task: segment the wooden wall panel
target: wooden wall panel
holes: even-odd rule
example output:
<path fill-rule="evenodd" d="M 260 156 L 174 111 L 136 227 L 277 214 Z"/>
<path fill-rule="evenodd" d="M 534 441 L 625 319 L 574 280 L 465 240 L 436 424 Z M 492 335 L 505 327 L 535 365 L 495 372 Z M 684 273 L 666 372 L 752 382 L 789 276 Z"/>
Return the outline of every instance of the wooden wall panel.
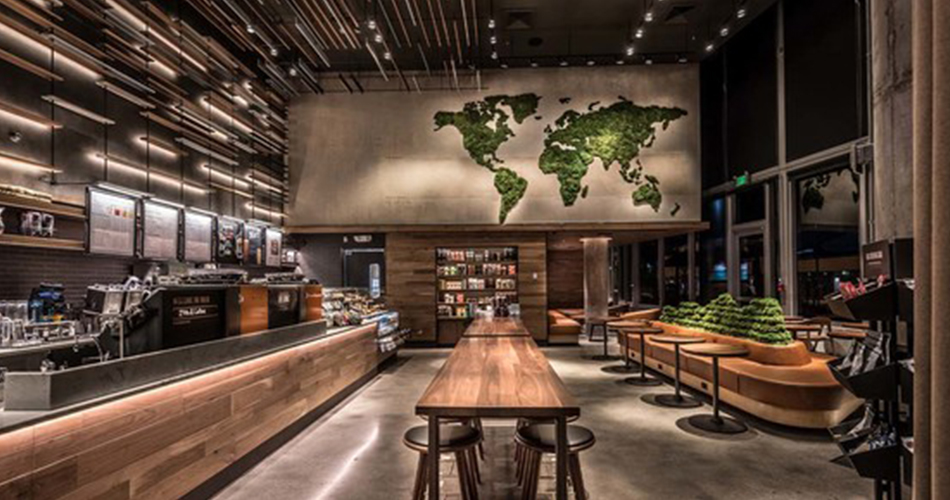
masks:
<path fill-rule="evenodd" d="M 181 497 L 377 368 L 381 358 L 375 340 L 375 324 L 334 337 L 313 342 L 71 414 L 64 417 L 0 435 L 0 498 L 41 499 L 68 498 L 147 498 L 164 499 Z"/>
<path fill-rule="evenodd" d="M 563 249 L 549 248 L 547 255 L 548 285 L 548 303 L 550 308 L 584 308 L 584 284 L 583 249 Z"/>
<path fill-rule="evenodd" d="M 517 246 L 519 253 L 519 298 L 525 325 L 537 340 L 547 340 L 547 276 L 546 239 L 544 233 L 389 233 L 386 239 L 386 253 L 387 305 L 400 313 L 400 325 L 415 330 L 411 341 L 432 342 L 436 341 L 436 305 L 437 285 L 435 255 L 435 248 L 467 246 L 477 247 L 500 246 Z"/>

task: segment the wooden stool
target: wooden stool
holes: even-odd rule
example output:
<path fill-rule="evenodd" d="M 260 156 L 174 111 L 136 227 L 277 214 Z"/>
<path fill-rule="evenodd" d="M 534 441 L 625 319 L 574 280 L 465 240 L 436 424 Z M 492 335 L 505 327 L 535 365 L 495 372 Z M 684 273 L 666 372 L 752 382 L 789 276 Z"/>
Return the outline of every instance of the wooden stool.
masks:
<path fill-rule="evenodd" d="M 527 455 L 527 451 L 525 447 L 520 444 L 516 438 L 515 443 L 515 463 L 517 483 L 520 487 L 524 479 L 526 471 L 527 463 L 525 459 Z M 521 429 L 530 425 L 554 425 L 556 421 L 549 419 L 519 418 L 516 425 L 516 431 Z M 570 424 L 579 420 L 579 415 L 575 415 L 566 418 L 566 423 Z"/>
<path fill-rule="evenodd" d="M 440 418 L 440 423 L 447 425 L 452 425 L 452 424 L 469 426 L 484 434 L 482 422 L 480 418 Z M 483 461 L 485 460 L 485 454 L 482 440 L 480 440 L 475 449 L 471 450 L 472 465 L 474 470 L 477 482 L 480 484 L 482 483 L 479 466 L 477 458 Z M 419 417 L 428 422 L 428 415 L 420 414 Z M 476 449 L 478 455 L 476 456 Z"/>
<path fill-rule="evenodd" d="M 462 500 L 478 500 L 477 483 L 472 462 L 474 457 L 475 446 L 482 441 L 482 435 L 480 431 L 470 426 L 464 425 L 446 425 L 439 428 L 439 453 L 453 453 L 456 459 Z M 428 450 L 428 426 L 418 426 L 410 429 L 404 435 L 404 444 L 419 453 L 419 458 L 413 491 L 413 500 L 424 500 L 427 488 L 428 468 L 427 454 Z"/>
<path fill-rule="evenodd" d="M 556 430 L 555 425 L 547 424 L 532 424 L 518 429 L 515 441 L 525 449 L 525 455 L 526 471 L 523 478 L 522 500 L 534 500 L 537 495 L 541 460 L 543 453 L 554 454 L 556 450 Z M 576 500 L 586 500 L 587 496 L 579 459 L 579 453 L 592 447 L 595 443 L 594 434 L 587 428 L 570 424 L 567 428 L 568 456 L 568 474 L 572 481 Z"/>

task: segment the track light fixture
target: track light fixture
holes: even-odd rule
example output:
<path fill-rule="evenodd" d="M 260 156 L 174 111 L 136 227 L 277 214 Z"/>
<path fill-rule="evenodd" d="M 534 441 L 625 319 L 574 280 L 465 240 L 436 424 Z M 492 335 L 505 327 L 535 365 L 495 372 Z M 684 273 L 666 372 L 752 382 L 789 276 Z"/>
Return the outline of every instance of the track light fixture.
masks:
<path fill-rule="evenodd" d="M 562 59 L 559 63 L 559 64 L 561 67 L 565 67 L 569 66 L 569 62 L 565 59 Z"/>
<path fill-rule="evenodd" d="M 631 44 L 626 47 L 625 52 L 626 56 L 630 57 L 634 55 L 635 51 L 635 47 Z"/>
<path fill-rule="evenodd" d="M 488 28 L 491 29 L 495 29 L 496 25 L 495 19 L 491 18 L 488 21 Z"/>
<path fill-rule="evenodd" d="M 496 60 L 498 59 L 498 55 L 496 51 L 492 51 L 491 54 L 491 59 Z"/>
<path fill-rule="evenodd" d="M 720 29 L 719 33 L 721 37 L 727 37 L 729 34 L 730 30 L 728 25 L 723 25 Z"/>
<path fill-rule="evenodd" d="M 593 66 L 597 63 L 592 59 L 590 59 L 586 61 L 587 66 Z"/>
<path fill-rule="evenodd" d="M 654 18 L 654 14 L 652 10 L 652 9 L 647 11 L 644 15 L 644 21 L 648 23 L 649 23 L 653 22 Z"/>
<path fill-rule="evenodd" d="M 705 47 L 706 52 L 708 53 L 713 51 L 715 47 L 713 43 L 712 42 L 708 42 Z"/>
<path fill-rule="evenodd" d="M 377 24 L 375 20 L 371 19 L 367 21 L 367 27 L 371 30 L 376 30 L 377 28 Z"/>
<path fill-rule="evenodd" d="M 635 34 L 635 38 L 640 39 L 644 38 L 643 37 L 645 32 L 643 26 L 640 26 L 636 29 Z"/>

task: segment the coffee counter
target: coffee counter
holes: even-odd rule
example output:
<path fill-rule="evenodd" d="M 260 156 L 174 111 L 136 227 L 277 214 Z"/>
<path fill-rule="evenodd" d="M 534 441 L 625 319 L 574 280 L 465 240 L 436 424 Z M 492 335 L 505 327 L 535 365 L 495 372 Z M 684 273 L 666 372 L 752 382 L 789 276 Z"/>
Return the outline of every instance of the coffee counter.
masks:
<path fill-rule="evenodd" d="M 290 428 L 307 424 L 375 375 L 380 365 L 394 353 L 381 354 L 377 346 L 376 323 L 327 331 L 325 335 L 183 378 L 173 379 L 129 394 L 51 412 L 3 412 L 7 428 L 0 436 L 0 498 L 56 498 L 69 495 L 86 498 L 95 496 L 177 498 L 201 486 L 211 489 L 216 481 L 207 482 L 251 452 Z M 21 413 L 31 418 L 17 422 L 16 415 Z"/>

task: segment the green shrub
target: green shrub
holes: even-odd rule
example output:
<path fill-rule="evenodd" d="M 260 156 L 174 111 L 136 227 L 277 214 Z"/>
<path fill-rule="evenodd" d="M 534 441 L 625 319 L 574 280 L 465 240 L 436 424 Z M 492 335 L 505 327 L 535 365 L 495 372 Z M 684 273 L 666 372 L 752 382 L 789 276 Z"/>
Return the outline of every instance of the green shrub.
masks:
<path fill-rule="evenodd" d="M 740 306 L 730 294 L 722 294 L 705 306 L 692 302 L 681 303 L 679 307 L 665 306 L 662 311 L 661 321 L 686 327 L 701 329 L 709 332 L 750 339 L 758 342 L 770 344 L 789 344 L 793 339 L 785 327 L 784 316 L 780 303 L 774 298 L 753 299 L 747 306 Z"/>

